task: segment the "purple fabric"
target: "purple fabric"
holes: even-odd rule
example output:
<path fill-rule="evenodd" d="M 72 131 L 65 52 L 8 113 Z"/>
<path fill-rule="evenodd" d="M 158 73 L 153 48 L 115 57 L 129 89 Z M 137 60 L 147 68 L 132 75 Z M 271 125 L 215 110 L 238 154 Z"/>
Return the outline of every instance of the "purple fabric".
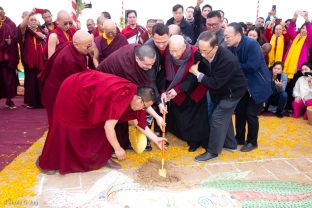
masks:
<path fill-rule="evenodd" d="M 17 107 L 17 109 L 10 110 L 10 109 L 4 107 L 6 99 L 0 99 L 0 152 L 0 171 L 3 169 L 17 157 L 21 153 L 25 151 L 35 142 L 42 136 L 44 132 L 48 127 L 47 122 L 47 118 L 46 113 L 44 109 L 26 109 L 23 105 L 23 97 L 19 96 L 13 99 Z"/>

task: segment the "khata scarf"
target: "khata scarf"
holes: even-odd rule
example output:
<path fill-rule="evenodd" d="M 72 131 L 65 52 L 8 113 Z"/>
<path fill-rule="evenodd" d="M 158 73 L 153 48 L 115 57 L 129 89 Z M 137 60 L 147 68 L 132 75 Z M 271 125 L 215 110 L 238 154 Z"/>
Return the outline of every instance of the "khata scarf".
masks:
<path fill-rule="evenodd" d="M 289 79 L 293 79 L 295 73 L 297 69 L 297 66 L 298 62 L 302 47 L 305 41 L 307 36 L 302 37 L 299 41 L 300 35 L 299 33 L 294 40 L 288 53 L 284 66 L 285 72 L 288 76 Z"/>
<path fill-rule="evenodd" d="M 272 48 L 268 55 L 269 60 L 269 64 L 268 67 L 271 67 L 274 63 L 274 62 L 278 61 L 282 61 L 284 49 L 284 37 L 282 34 L 280 37 L 276 37 L 276 36 L 274 33 L 271 38 L 270 43 L 272 46 Z"/>
<path fill-rule="evenodd" d="M 190 58 L 192 54 L 192 50 L 191 45 L 187 43 L 185 51 L 182 56 L 180 60 L 173 59 L 168 50 L 168 54 L 166 54 L 168 57 L 168 62 L 167 79 L 168 81 L 172 81 L 170 85 L 167 90 L 169 90 L 176 86 L 179 82 L 180 83 L 183 77 L 185 68 L 186 68 L 187 63 Z M 179 66 L 179 68 L 175 74 L 174 65 L 174 64 L 178 66 Z"/>

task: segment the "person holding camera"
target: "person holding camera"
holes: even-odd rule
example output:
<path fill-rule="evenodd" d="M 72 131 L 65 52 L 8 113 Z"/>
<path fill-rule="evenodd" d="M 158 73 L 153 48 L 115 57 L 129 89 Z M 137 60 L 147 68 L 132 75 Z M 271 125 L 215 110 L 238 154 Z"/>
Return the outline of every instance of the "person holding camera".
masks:
<path fill-rule="evenodd" d="M 272 80 L 271 84 L 273 93 L 269 98 L 266 104 L 266 106 L 265 110 L 267 110 L 269 106 L 270 105 L 277 106 L 276 115 L 277 117 L 281 118 L 283 117 L 284 109 L 286 105 L 287 101 L 287 96 L 286 89 L 288 78 L 287 80 L 287 75 L 283 72 L 283 68 L 284 66 L 282 62 L 278 61 L 273 64 L 272 69 Z"/>
<path fill-rule="evenodd" d="M 293 118 L 298 118 L 302 112 L 306 111 L 307 106 L 312 106 L 312 66 L 310 63 L 306 62 L 302 64 L 301 71 L 304 74 L 297 81 L 293 90 L 293 95 L 295 99 L 292 104 L 293 108 Z M 309 119 L 307 117 L 307 113 L 305 112 L 303 119 L 305 120 Z"/>

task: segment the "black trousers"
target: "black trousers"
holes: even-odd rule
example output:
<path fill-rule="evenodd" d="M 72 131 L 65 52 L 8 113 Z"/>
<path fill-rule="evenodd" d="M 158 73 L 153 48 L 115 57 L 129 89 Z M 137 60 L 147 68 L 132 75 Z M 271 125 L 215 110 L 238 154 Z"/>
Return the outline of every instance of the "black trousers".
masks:
<path fill-rule="evenodd" d="M 218 102 L 214 107 L 211 118 L 210 125 L 210 130 L 209 141 L 207 150 L 209 153 L 220 154 L 224 146 L 226 147 L 233 148 L 233 149 L 237 147 L 237 143 L 235 138 L 233 126 L 232 121 L 232 116 L 236 106 L 240 99 L 241 98 L 231 98 L 227 99 L 223 99 Z"/>
<path fill-rule="evenodd" d="M 238 144 L 245 144 L 246 124 L 247 122 L 248 126 L 247 143 L 252 143 L 253 145 L 257 145 L 258 134 L 259 128 L 259 123 L 258 116 L 262 106 L 263 106 L 263 103 L 256 104 L 254 100 L 250 97 L 249 93 L 247 92 L 242 98 L 239 102 L 236 108 L 235 127 L 236 125 L 236 139 Z"/>

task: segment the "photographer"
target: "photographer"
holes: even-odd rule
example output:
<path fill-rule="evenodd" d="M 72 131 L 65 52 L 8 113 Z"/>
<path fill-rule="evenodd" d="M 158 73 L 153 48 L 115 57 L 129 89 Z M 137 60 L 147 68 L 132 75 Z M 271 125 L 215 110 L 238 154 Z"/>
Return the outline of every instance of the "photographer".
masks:
<path fill-rule="evenodd" d="M 312 66 L 310 63 L 306 62 L 302 64 L 301 69 L 303 76 L 298 79 L 293 90 L 293 95 L 295 99 L 292 104 L 293 106 L 293 116 L 294 118 L 298 118 L 302 112 L 306 111 L 307 106 L 312 106 Z M 307 121 L 307 115 L 305 112 L 303 119 Z"/>
<path fill-rule="evenodd" d="M 287 76 L 283 71 L 283 63 L 279 61 L 278 61 L 273 64 L 272 69 L 272 80 L 271 84 L 273 93 L 269 98 L 266 106 L 266 110 L 268 109 L 269 105 L 277 106 L 276 115 L 277 117 L 282 118 L 283 116 L 284 109 L 287 102 L 287 95 L 286 91 L 287 79 L 288 81 Z"/>

